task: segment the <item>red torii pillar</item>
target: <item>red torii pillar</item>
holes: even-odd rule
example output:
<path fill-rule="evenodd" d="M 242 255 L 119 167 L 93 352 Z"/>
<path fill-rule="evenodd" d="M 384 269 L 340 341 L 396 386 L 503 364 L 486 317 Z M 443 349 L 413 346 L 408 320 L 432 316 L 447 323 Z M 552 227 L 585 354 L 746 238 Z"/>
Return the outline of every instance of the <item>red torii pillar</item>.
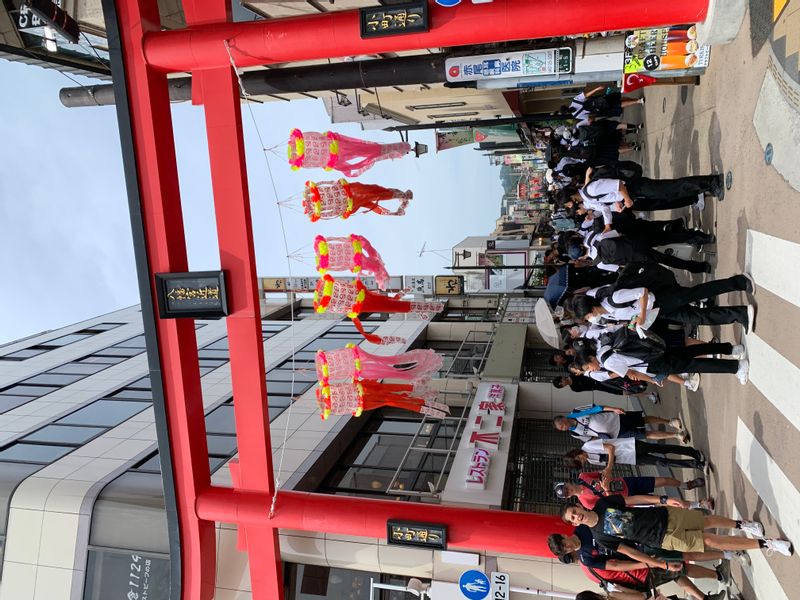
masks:
<path fill-rule="evenodd" d="M 412 518 L 424 512 L 427 518 L 448 526 L 452 547 L 547 556 L 543 539 L 549 532 L 564 528 L 556 518 L 544 515 L 480 510 L 279 491 L 273 519 L 266 511 L 274 490 L 258 294 L 238 88 L 225 46 L 226 41 L 238 67 L 374 53 L 457 46 L 694 22 L 704 20 L 708 0 L 599 2 L 595 0 L 500 0 L 476 6 L 466 1 L 453 9 L 430 4 L 431 30 L 426 33 L 361 40 L 357 11 L 344 11 L 287 19 L 230 23 L 229 2 L 222 0 L 183 0 L 187 29 L 162 32 L 156 0 L 103 0 L 105 14 L 118 17 L 109 35 L 117 94 L 121 135 L 129 193 L 144 222 L 144 258 L 152 287 L 154 272 L 186 271 L 187 263 L 166 72 L 192 71 L 194 103 L 204 104 L 221 263 L 226 272 L 230 313 L 227 319 L 240 465 L 236 490 L 211 488 L 194 330 L 190 321 L 155 319 L 180 527 L 182 600 L 209 600 L 213 597 L 216 571 L 214 520 L 239 523 L 250 558 L 253 597 L 257 600 L 276 600 L 283 597 L 278 535 L 279 527 L 383 537 L 387 518 Z"/>

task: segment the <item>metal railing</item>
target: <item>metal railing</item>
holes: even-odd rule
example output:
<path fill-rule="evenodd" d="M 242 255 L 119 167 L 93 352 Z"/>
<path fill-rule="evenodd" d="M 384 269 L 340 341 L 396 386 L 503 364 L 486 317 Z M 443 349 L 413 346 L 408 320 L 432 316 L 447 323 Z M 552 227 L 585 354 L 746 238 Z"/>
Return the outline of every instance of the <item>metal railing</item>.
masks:
<path fill-rule="evenodd" d="M 424 415 L 387 488 L 387 494 L 399 496 L 438 498 L 442 490 L 442 482 L 445 477 L 450 459 L 457 451 L 464 422 L 468 415 L 475 390 L 474 388 L 468 392 L 458 392 L 442 391 L 441 396 L 454 394 L 467 397 L 460 417 L 446 417 L 436 420 L 444 422 L 453 422 L 455 429 L 447 448 L 432 448 L 425 446 L 415 446 L 426 424 L 432 419 Z M 447 371 L 442 375 L 440 379 L 467 379 L 481 376 L 496 333 L 497 323 L 493 323 L 491 331 L 470 331 L 462 341 Z M 429 484 L 430 491 L 399 489 L 393 489 L 409 457 L 412 452 L 428 455 L 439 455 L 445 457 L 434 484 Z M 467 347 L 471 353 L 469 357 L 462 357 L 461 360 L 477 361 L 477 365 L 473 365 L 473 374 L 452 374 L 453 367 L 458 363 L 460 353 L 466 353 Z M 498 322 L 502 322 L 502 317 L 505 311 L 506 301 L 500 304 Z M 472 354 L 475 346 L 482 346 L 483 350 L 476 356 Z M 425 460 L 423 456 L 420 465 Z"/>

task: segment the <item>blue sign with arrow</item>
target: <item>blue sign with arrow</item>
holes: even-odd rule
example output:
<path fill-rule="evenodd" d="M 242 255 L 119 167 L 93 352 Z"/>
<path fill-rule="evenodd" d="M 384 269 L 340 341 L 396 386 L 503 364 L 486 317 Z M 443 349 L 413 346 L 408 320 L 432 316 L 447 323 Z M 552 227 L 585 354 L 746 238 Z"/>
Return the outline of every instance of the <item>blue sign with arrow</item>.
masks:
<path fill-rule="evenodd" d="M 438 4 L 444 7 L 453 7 L 461 3 L 461 0 L 435 0 L 436 4 Z"/>

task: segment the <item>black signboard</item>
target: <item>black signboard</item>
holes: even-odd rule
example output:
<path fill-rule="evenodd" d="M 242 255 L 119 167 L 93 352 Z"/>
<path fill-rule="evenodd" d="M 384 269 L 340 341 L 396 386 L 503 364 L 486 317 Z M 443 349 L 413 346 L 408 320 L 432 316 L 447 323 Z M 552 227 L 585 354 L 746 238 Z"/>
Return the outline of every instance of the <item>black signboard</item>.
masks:
<path fill-rule="evenodd" d="M 361 38 L 370 38 L 409 33 L 427 32 L 429 29 L 428 0 L 415 0 L 415 1 L 398 4 L 365 8 L 360 8 L 360 30 Z"/>
<path fill-rule="evenodd" d="M 571 73 L 573 68 L 572 60 L 573 54 L 571 48 L 559 48 L 557 55 L 557 73 Z"/>
<path fill-rule="evenodd" d="M 387 523 L 387 543 L 394 545 L 415 546 L 435 549 L 446 550 L 446 527 L 443 525 L 439 525 L 402 521 L 389 520 Z"/>
<path fill-rule="evenodd" d="M 172 273 L 159 273 L 155 274 L 159 312 L 160 318 L 194 318 L 211 319 L 220 318 L 228 314 L 224 276 L 223 271 L 208 271 L 204 272 Z"/>

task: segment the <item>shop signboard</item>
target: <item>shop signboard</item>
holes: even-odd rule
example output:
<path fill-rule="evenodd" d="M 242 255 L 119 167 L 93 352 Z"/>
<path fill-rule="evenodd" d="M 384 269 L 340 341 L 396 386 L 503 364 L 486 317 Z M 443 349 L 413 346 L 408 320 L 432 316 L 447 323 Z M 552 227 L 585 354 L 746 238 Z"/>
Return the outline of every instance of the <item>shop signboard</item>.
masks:
<path fill-rule="evenodd" d="M 671 27 L 628 31 L 625 39 L 624 58 L 624 73 L 647 73 L 651 75 L 666 71 L 696 71 L 706 68 L 709 64 L 710 46 L 701 46 L 697 41 L 697 31 L 695 25 L 677 25 Z"/>
<path fill-rule="evenodd" d="M 132 552 L 128 553 L 103 550 L 90 550 L 86 578 L 86 591 L 83 597 L 87 600 L 106 600 L 114 598 L 125 600 L 168 600 L 170 592 L 170 572 L 168 559 L 148 556 Z"/>
<path fill-rule="evenodd" d="M 284 293 L 289 292 L 310 293 L 315 291 L 316 285 L 319 280 L 319 276 L 294 276 L 290 277 L 266 277 L 262 278 L 262 288 L 265 293 Z M 403 289 L 403 278 L 399 276 L 389 277 L 387 289 L 391 291 L 399 291 Z M 368 290 L 377 290 L 378 286 L 374 277 L 369 276 L 359 278 Z M 353 277 L 336 277 L 337 280 L 346 281 L 354 281 Z"/>
<path fill-rule="evenodd" d="M 159 314 L 160 318 L 192 318 L 209 319 L 220 318 L 228 314 L 224 275 L 222 271 L 207 271 L 203 272 L 169 273 L 155 273 L 155 279 Z"/>
<path fill-rule="evenodd" d="M 427 0 L 416 0 L 399 4 L 393 4 L 389 6 L 379 6 L 360 8 L 360 33 L 362 39 L 414 33 L 427 32 L 429 27 L 428 5 Z"/>
<path fill-rule="evenodd" d="M 464 291 L 464 277 L 459 275 L 443 275 L 441 276 L 435 276 L 435 295 L 463 295 Z"/>
<path fill-rule="evenodd" d="M 493 79 L 507 79 L 533 76 L 552 75 L 571 72 L 573 68 L 573 52 L 571 48 L 552 48 L 517 52 L 467 56 L 453 57 L 446 60 L 445 66 L 447 82 L 482 81 Z"/>
<path fill-rule="evenodd" d="M 499 506 L 502 502 L 506 468 L 508 463 L 514 411 L 516 407 L 517 385 L 497 382 L 482 382 L 478 387 L 471 405 L 469 415 L 442 496 L 442 500 L 485 506 Z"/>
<path fill-rule="evenodd" d="M 472 144 L 474 141 L 472 129 L 464 126 L 464 128 L 457 128 L 436 130 L 436 148 L 437 152 L 465 145 Z"/>
<path fill-rule="evenodd" d="M 434 276 L 420 275 L 413 276 L 407 275 L 403 277 L 404 289 L 409 290 L 409 293 L 427 295 L 433 295 L 434 291 Z"/>
<path fill-rule="evenodd" d="M 441 525 L 402 521 L 389 520 L 387 523 L 387 544 L 394 545 L 415 546 L 442 550 L 446 550 L 446 526 Z"/>

